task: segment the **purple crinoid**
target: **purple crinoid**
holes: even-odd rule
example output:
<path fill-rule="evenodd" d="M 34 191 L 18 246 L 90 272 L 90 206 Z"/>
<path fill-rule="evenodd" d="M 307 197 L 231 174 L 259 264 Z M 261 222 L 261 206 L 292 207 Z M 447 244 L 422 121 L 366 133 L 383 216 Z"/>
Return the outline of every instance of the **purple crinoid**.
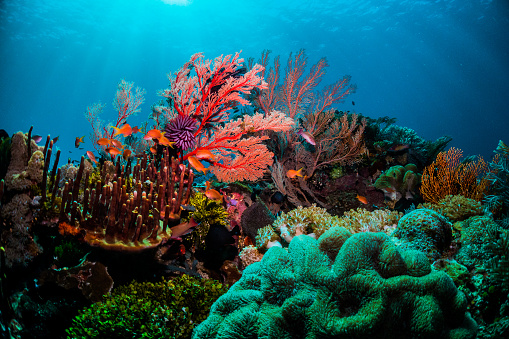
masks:
<path fill-rule="evenodd" d="M 175 145 L 183 150 L 185 150 L 194 146 L 196 140 L 193 134 L 196 129 L 197 121 L 189 116 L 179 114 L 168 122 L 164 130 L 166 138 L 175 143 Z"/>

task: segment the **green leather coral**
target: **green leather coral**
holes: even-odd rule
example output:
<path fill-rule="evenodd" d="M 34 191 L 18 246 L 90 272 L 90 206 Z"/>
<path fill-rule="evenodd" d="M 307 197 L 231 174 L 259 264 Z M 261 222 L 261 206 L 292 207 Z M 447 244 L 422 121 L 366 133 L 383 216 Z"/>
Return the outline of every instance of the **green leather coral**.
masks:
<path fill-rule="evenodd" d="M 421 174 L 417 173 L 418 170 L 416 165 L 412 164 L 408 164 L 403 167 L 399 165 L 393 166 L 379 176 L 374 185 L 378 189 L 384 191 L 385 196 L 390 200 L 396 201 L 402 198 L 413 199 L 417 191 L 417 187 L 420 183 L 421 179 Z"/>
<path fill-rule="evenodd" d="M 193 339 L 210 338 L 224 339 L 253 338 L 472 338 L 476 336 L 477 326 L 466 310 L 468 301 L 445 273 L 431 270 L 427 259 L 422 253 L 414 251 L 402 252 L 385 233 L 358 233 L 350 236 L 347 231 L 331 228 L 317 240 L 305 235 L 296 236 L 287 248 L 271 247 L 261 261 L 247 267 L 241 279 L 212 305 L 210 316 L 193 330 Z"/>
<path fill-rule="evenodd" d="M 211 280 L 202 280 L 186 275 L 174 279 L 161 281 L 156 283 L 146 282 L 141 283 L 133 282 L 128 285 L 115 288 L 112 293 L 101 302 L 96 303 L 81 311 L 73 321 L 73 326 L 66 330 L 69 337 L 76 338 L 189 338 L 194 327 L 207 317 L 210 307 L 216 299 L 227 291 L 226 287 L 219 283 Z"/>

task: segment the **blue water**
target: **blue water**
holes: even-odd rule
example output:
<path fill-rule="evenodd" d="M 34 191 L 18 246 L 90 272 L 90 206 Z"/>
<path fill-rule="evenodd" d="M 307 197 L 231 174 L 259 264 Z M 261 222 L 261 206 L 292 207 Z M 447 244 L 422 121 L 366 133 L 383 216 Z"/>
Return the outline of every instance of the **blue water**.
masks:
<path fill-rule="evenodd" d="M 242 56 L 259 58 L 263 49 L 272 49 L 272 56 L 281 55 L 282 66 L 290 52 L 305 48 L 311 65 L 325 55 L 330 65 L 322 84 L 329 84 L 348 73 L 359 90 L 336 108 L 359 112 L 372 117 L 389 116 L 398 118 L 398 124 L 412 128 L 422 137 L 434 139 L 446 134 L 453 137 L 452 145 L 462 148 L 466 154 L 479 154 L 490 157 L 500 138 L 509 143 L 509 6 L 507 0 L 381 1 L 332 0 L 324 1 L 247 0 L 237 1 L 196 0 L 192 1 L 162 0 L 2 0 L 0 4 L 0 127 L 11 134 L 34 125 L 34 134 L 60 136 L 57 144 L 67 156 L 77 159 L 88 149 L 92 149 L 89 138 L 85 138 L 85 150 L 74 149 L 74 138 L 90 134 L 92 130 L 83 114 L 87 106 L 99 101 L 108 104 L 101 119 L 111 122 L 116 117 L 112 104 L 117 84 L 122 77 L 147 90 L 146 99 L 141 112 L 130 120 L 132 126 L 147 120 L 151 105 L 158 101 L 157 90 L 167 87 L 167 73 L 175 71 L 196 52 L 203 52 L 208 59 L 242 50 Z"/>

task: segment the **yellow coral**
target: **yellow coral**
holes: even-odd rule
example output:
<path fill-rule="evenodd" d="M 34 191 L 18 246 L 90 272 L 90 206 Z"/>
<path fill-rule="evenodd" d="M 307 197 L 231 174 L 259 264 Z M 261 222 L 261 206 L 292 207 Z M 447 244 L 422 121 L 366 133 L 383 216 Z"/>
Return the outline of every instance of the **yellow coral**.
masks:
<path fill-rule="evenodd" d="M 447 195 L 446 197 L 440 200 L 436 204 L 432 203 L 428 203 L 420 204 L 417 208 L 424 208 L 431 209 L 442 214 L 454 222 L 458 221 L 462 221 L 467 219 L 473 216 L 482 215 L 483 213 L 483 209 L 481 203 L 473 199 L 468 198 L 462 195 Z"/>

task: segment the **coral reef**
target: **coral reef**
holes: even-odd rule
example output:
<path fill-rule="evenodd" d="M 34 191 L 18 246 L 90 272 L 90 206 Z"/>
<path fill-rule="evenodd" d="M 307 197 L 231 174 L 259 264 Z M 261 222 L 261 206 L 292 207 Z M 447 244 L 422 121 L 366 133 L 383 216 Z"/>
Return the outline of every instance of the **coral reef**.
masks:
<path fill-rule="evenodd" d="M 97 182 L 96 187 L 88 188 L 88 181 L 89 171 L 83 176 L 85 166 L 83 156 L 75 179 L 65 183 L 61 196 L 62 200 L 60 208 L 59 223 L 66 222 L 85 233 L 84 240 L 92 245 L 117 250 L 133 251 L 156 247 L 165 239 L 169 239 L 171 235 L 169 227 L 176 226 L 180 219 L 181 205 L 186 205 L 189 200 L 194 175 L 192 171 L 168 156 L 166 152 L 159 170 L 156 167 L 154 158 L 150 161 L 145 155 L 132 170 L 130 160 L 126 166 L 120 166 L 120 159 L 117 163 L 113 173 L 108 173 L 108 166 L 104 164 L 101 173 L 101 181 Z M 84 181 L 83 198 L 79 199 L 82 178 Z M 195 223 L 189 222 L 187 229 Z M 180 224 L 179 230 L 187 226 Z"/>
<path fill-rule="evenodd" d="M 155 283 L 147 282 L 140 283 L 134 282 L 126 286 L 117 287 L 101 302 L 96 303 L 85 309 L 73 320 L 73 324 L 67 331 L 68 336 L 74 338 L 189 338 L 194 327 L 205 319 L 213 302 L 228 290 L 222 284 L 209 280 L 202 280 L 184 275 L 172 280 L 163 280 Z"/>
<path fill-rule="evenodd" d="M 247 267 L 242 278 L 214 303 L 208 318 L 194 330 L 192 339 L 205 338 L 335 338 L 339 337 L 358 338 L 376 337 L 383 338 L 436 337 L 445 338 L 476 338 L 476 324 L 466 311 L 467 301 L 462 293 L 457 290 L 452 281 L 445 273 L 431 270 L 426 259 L 422 254 L 400 251 L 384 233 L 361 233 L 353 235 L 344 241 L 344 237 L 337 237 L 334 228 L 323 234 L 318 241 L 307 236 L 297 236 L 291 242 L 288 250 L 276 247 L 269 249 L 262 260 Z M 337 238 L 339 250 L 336 256 L 330 256 L 321 249 L 321 242 L 334 242 Z"/>
<path fill-rule="evenodd" d="M 452 238 L 452 225 L 444 216 L 430 209 L 416 209 L 405 215 L 399 220 L 398 225 L 392 235 L 398 238 L 402 241 L 401 246 L 405 248 L 416 249 L 425 253 L 433 261 L 439 258 L 442 252 L 446 250 L 451 242 Z"/>
<path fill-rule="evenodd" d="M 467 219 L 473 216 L 478 216 L 483 214 L 484 212 L 482 205 L 479 201 L 472 199 L 467 198 L 461 195 L 448 195 L 436 203 L 429 203 L 419 204 L 417 208 L 422 208 L 431 209 L 441 214 L 446 217 L 453 222 L 462 221 Z"/>
<path fill-rule="evenodd" d="M 493 161 L 489 163 L 490 171 L 486 178 L 489 183 L 489 194 L 484 199 L 488 209 L 500 217 L 499 223 L 500 223 L 507 228 L 509 227 L 509 147 L 501 139 L 498 145 L 494 152 L 496 153 Z"/>
<path fill-rule="evenodd" d="M 466 220 L 461 223 L 461 247 L 458 252 L 457 256 L 457 260 L 466 266 L 471 268 L 475 266 L 483 266 L 491 258 L 495 255 L 494 249 L 494 245 L 500 236 L 501 228 L 491 217 L 485 216 L 475 216 Z"/>
<path fill-rule="evenodd" d="M 375 187 L 383 191 L 386 198 L 393 201 L 397 201 L 402 198 L 414 200 L 418 191 L 417 187 L 420 185 L 421 180 L 421 176 L 418 172 L 417 166 L 413 164 L 408 164 L 403 167 L 399 165 L 393 166 L 379 176 L 375 183 Z"/>
<path fill-rule="evenodd" d="M 403 214 L 401 212 L 389 210 L 379 210 L 369 211 L 362 208 L 358 208 L 355 210 L 351 210 L 344 213 L 343 216 L 339 217 L 339 225 L 343 227 L 352 233 L 365 232 L 384 232 L 390 235 L 394 230 Z"/>

